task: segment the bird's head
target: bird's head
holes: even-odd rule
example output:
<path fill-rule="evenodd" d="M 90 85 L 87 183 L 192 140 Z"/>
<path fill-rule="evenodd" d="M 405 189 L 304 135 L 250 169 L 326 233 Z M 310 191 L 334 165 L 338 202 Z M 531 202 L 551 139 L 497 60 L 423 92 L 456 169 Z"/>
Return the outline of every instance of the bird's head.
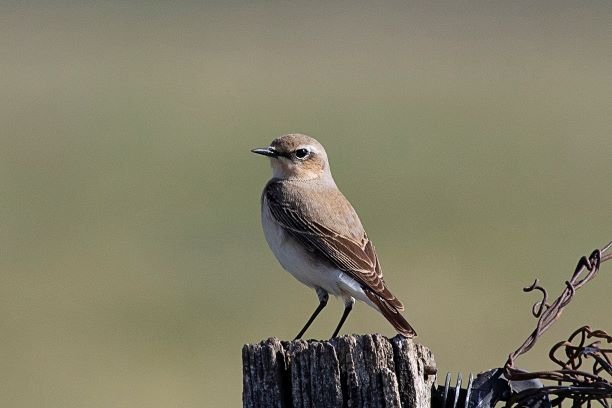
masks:
<path fill-rule="evenodd" d="M 306 135 L 300 134 L 287 134 L 274 139 L 268 147 L 252 149 L 251 152 L 270 157 L 274 178 L 283 179 L 310 180 L 322 178 L 331 180 L 331 175 L 327 155 L 322 145 L 315 139 Z"/>

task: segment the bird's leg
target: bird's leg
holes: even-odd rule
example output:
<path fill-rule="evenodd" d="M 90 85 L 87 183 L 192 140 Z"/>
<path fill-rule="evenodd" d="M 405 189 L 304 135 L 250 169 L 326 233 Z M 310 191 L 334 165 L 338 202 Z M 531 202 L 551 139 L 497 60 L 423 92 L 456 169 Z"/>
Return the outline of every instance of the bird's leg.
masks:
<path fill-rule="evenodd" d="M 332 338 L 338 337 L 337 336 L 341 328 L 345 322 L 349 314 L 350 313 L 355 302 L 355 299 L 352 297 L 348 297 L 350 298 L 345 299 L 345 306 L 344 311 L 340 320 L 332 336 Z"/>
<path fill-rule="evenodd" d="M 319 304 L 305 325 L 302 329 L 297 335 L 294 340 L 300 339 L 321 311 L 327 304 L 329 297 L 328 293 L 324 290 L 320 288 L 316 288 L 316 292 L 319 299 Z"/>

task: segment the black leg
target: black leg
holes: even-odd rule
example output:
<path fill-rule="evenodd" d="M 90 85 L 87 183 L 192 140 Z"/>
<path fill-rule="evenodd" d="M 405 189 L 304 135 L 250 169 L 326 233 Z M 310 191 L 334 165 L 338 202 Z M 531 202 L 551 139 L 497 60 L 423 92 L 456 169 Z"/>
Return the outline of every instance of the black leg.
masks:
<path fill-rule="evenodd" d="M 338 337 L 337 336 L 341 328 L 345 322 L 348 316 L 352 309 L 352 308 L 355 301 L 352 297 L 350 299 L 345 301 L 345 308 L 339 323 L 334 332 L 332 336 L 332 338 Z"/>
<path fill-rule="evenodd" d="M 321 311 L 327 304 L 329 298 L 328 293 L 322 289 L 318 288 L 316 290 L 319 300 L 319 304 L 311 316 L 302 329 L 297 335 L 294 340 L 300 339 Z"/>

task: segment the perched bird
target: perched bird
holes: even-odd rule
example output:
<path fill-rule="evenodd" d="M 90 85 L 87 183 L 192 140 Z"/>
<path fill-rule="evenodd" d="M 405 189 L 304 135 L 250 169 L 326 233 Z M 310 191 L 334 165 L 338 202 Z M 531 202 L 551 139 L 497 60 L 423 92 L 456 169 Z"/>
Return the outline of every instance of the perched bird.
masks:
<path fill-rule="evenodd" d="M 274 139 L 269 147 L 252 149 L 253 153 L 261 154 L 270 158 L 273 175 L 264 188 L 261 199 L 261 217 L 265 237 L 272 251 L 282 266 L 302 283 L 315 290 L 320 304 L 295 338 L 299 340 L 328 302 L 329 294 L 343 298 L 345 306 L 344 311 L 332 337 L 336 337 L 357 299 L 366 303 L 381 313 L 402 336 L 413 337 L 417 334 L 400 313 L 405 307 L 389 290 L 383 278 L 381 267 L 374 246 L 368 238 L 359 218 L 354 209 L 338 188 L 332 176 L 326 152 L 321 144 L 313 138 L 302 134 L 287 134 Z"/>

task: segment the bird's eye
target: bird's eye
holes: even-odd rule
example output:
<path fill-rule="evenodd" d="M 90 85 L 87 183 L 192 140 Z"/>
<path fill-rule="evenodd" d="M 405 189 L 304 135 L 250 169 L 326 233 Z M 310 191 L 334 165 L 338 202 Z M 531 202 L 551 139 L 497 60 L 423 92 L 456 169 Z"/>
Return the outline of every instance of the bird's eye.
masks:
<path fill-rule="evenodd" d="M 295 154 L 296 158 L 300 159 L 304 159 L 308 156 L 309 152 L 309 150 L 305 148 L 300 148 L 295 151 Z"/>

